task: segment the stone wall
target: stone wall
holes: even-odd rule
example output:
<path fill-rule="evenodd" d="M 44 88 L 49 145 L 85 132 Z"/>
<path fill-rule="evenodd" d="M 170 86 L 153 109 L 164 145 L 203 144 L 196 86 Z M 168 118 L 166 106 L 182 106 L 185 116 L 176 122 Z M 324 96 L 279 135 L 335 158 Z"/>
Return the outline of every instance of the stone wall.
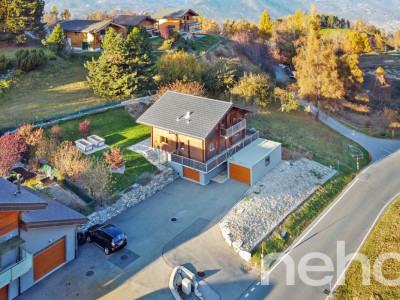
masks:
<path fill-rule="evenodd" d="M 95 212 L 88 216 L 88 223 L 84 225 L 80 229 L 81 232 L 84 232 L 90 227 L 97 224 L 101 224 L 118 215 L 127 209 L 146 199 L 150 197 L 162 189 L 169 184 L 173 182 L 176 178 L 173 169 L 170 167 L 158 174 L 154 175 L 151 181 L 147 185 L 143 186 L 136 184 L 132 186 L 132 190 L 124 193 L 117 202 L 110 206 L 106 207 L 99 211 Z"/>

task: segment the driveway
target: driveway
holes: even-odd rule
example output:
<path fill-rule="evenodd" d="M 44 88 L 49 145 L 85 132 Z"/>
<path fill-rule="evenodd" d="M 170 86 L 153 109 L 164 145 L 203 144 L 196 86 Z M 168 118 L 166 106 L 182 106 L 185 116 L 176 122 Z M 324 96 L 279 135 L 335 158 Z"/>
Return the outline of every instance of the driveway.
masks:
<path fill-rule="evenodd" d="M 195 271 L 205 271 L 204 280 L 224 299 L 236 299 L 256 278 L 258 273 L 254 271 L 245 271 L 246 265 L 241 259 L 224 241 L 219 231 L 217 223 L 234 204 L 241 199 L 250 186 L 230 179 L 222 184 L 212 182 L 205 187 L 180 178 L 150 198 L 109 221 L 127 232 L 128 245 L 120 251 L 109 256 L 105 256 L 101 249 L 91 244 L 86 244 L 78 248 L 79 257 L 43 280 L 22 295 L 19 299 L 55 299 L 64 298 L 91 299 L 99 298 L 106 299 L 172 299 L 168 286 L 169 277 L 173 267 L 178 264 L 183 264 Z M 175 223 L 170 220 L 176 218 Z"/>

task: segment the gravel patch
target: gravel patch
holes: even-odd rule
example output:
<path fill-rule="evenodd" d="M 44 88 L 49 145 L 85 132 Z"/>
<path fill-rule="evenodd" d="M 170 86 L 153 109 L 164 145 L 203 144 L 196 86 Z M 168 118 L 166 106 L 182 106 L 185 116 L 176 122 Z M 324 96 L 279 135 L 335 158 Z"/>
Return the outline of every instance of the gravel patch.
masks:
<path fill-rule="evenodd" d="M 222 220 L 220 224 L 221 231 L 228 244 L 232 245 L 239 253 L 243 252 L 249 252 L 261 242 L 285 217 L 299 206 L 304 201 L 317 190 L 318 185 L 322 185 L 337 172 L 314 161 L 302 159 L 291 162 L 285 161 L 278 165 L 251 188 L 243 199 L 234 206 Z"/>

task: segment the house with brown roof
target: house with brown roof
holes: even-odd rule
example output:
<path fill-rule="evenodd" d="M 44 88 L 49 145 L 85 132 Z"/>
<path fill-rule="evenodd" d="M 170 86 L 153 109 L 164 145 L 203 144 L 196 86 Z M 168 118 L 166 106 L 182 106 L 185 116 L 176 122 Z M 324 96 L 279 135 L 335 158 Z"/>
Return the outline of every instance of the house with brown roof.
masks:
<path fill-rule="evenodd" d="M 40 281 L 44 278 L 70 261 L 76 258 L 77 250 L 77 228 L 88 221 L 86 217 L 75 211 L 42 194 L 27 187 L 20 187 L 0 177 L 0 299 L 13 299 Z"/>
<path fill-rule="evenodd" d="M 185 36 L 191 36 L 197 32 L 202 31 L 202 26 L 197 17 L 199 16 L 196 12 L 191 9 L 181 8 L 160 8 L 156 13 L 151 16 L 159 22 L 156 26 L 156 30 L 159 30 L 163 28 L 167 27 L 171 30 L 176 31 L 181 34 Z"/>
<path fill-rule="evenodd" d="M 69 45 L 71 47 L 78 50 L 89 50 L 96 51 L 101 50 L 101 41 L 103 40 L 108 29 L 112 28 L 118 33 L 125 39 L 127 35 L 127 28 L 124 26 L 116 23 L 111 20 L 97 21 L 99 20 L 70 20 L 66 21 L 62 20 L 51 25 L 48 27 L 52 30 L 58 23 L 63 30 Z"/>
<path fill-rule="evenodd" d="M 113 19 L 114 23 L 124 26 L 127 28 L 135 26 L 140 28 L 141 27 L 145 27 L 147 31 L 149 34 L 153 34 L 155 24 L 158 22 L 154 19 L 149 16 L 145 15 L 118 15 Z"/>
<path fill-rule="evenodd" d="M 184 178 L 205 185 L 221 174 L 226 174 L 220 177 L 231 178 L 252 185 L 254 184 L 281 161 L 281 144 L 260 138 L 257 130 L 247 128 L 246 115 L 254 113 L 253 109 L 229 102 L 194 96 L 168 91 L 138 118 L 137 122 L 151 127 L 151 147 L 159 157 L 159 161 L 166 161 Z"/>

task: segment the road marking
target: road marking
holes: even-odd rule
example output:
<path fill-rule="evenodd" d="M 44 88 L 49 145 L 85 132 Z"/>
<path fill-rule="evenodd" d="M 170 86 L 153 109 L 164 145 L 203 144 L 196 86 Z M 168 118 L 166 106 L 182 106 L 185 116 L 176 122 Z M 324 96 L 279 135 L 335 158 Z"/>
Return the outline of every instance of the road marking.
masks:
<path fill-rule="evenodd" d="M 248 292 L 245 296 L 246 299 L 249 295 L 249 294 Z"/>
<path fill-rule="evenodd" d="M 354 185 L 358 180 L 358 178 L 355 179 L 355 180 L 346 190 L 332 205 L 320 218 L 302 237 L 283 257 L 283 258 L 278 260 L 278 262 L 269 270 L 267 274 L 270 274 L 280 263 L 282 261 L 292 252 L 292 250 L 296 248 L 305 238 L 319 223 L 341 200 Z"/>
<path fill-rule="evenodd" d="M 379 149 L 391 154 L 392 152 L 389 151 L 383 148 L 379 148 Z"/>
<path fill-rule="evenodd" d="M 348 269 L 363 245 L 378 221 L 383 213 L 386 209 L 388 205 L 390 205 L 393 201 L 399 197 L 400 193 L 400 192 L 388 201 L 379 213 L 365 236 L 362 241 L 352 258 L 347 265 L 344 271 L 343 271 L 331 290 L 331 292 L 334 291 L 337 286 L 342 279 L 344 277 L 347 270 Z M 326 300 L 330 298 L 331 295 L 326 296 Z"/>
<path fill-rule="evenodd" d="M 377 163 L 383 160 L 383 159 L 391 157 L 393 155 L 400 153 L 400 151 L 396 150 L 397 151 L 392 152 L 389 155 L 382 157 L 375 161 L 362 171 L 361 173 L 365 173 L 369 168 L 373 166 Z"/>
<path fill-rule="evenodd" d="M 255 287 L 254 286 L 251 290 L 251 292 L 254 291 Z"/>
<path fill-rule="evenodd" d="M 257 282 L 257 286 L 260 285 L 260 282 Z"/>

